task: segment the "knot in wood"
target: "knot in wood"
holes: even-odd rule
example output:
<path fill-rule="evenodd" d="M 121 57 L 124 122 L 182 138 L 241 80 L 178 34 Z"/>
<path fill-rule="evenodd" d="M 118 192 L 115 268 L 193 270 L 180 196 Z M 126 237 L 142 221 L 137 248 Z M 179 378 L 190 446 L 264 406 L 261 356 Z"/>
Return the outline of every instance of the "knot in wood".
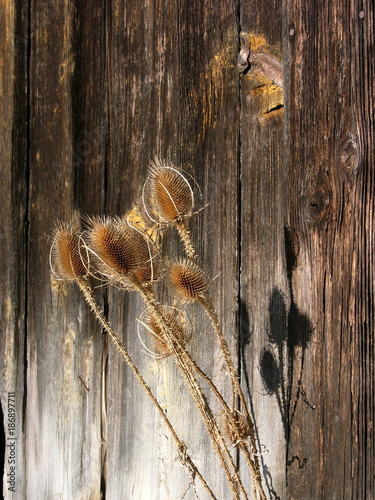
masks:
<path fill-rule="evenodd" d="M 327 186 L 323 184 L 320 184 L 308 190 L 306 197 L 306 206 L 305 204 L 306 214 L 307 218 L 316 222 L 317 223 L 323 222 L 327 217 L 329 213 L 330 201 L 330 192 Z"/>
<path fill-rule="evenodd" d="M 340 155 L 341 164 L 347 169 L 352 172 L 357 170 L 358 164 L 358 150 L 357 145 L 353 139 L 348 139 L 345 143 L 342 149 L 341 156 Z"/>

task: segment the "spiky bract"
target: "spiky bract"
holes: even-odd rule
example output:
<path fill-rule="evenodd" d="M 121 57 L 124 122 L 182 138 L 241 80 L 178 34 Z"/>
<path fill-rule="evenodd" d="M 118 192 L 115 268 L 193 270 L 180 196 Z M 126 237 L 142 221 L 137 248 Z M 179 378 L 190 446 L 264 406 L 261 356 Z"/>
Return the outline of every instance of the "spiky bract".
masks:
<path fill-rule="evenodd" d="M 78 222 L 74 222 L 70 223 L 58 223 L 54 233 L 54 237 L 52 247 L 52 260 L 53 270 L 60 279 L 73 280 L 87 276 L 87 263 L 84 262 L 84 258 L 80 248 L 80 239 L 79 234 L 80 230 Z"/>
<path fill-rule="evenodd" d="M 180 298 L 187 301 L 193 301 L 204 295 L 208 289 L 209 282 L 203 270 L 191 260 L 185 259 L 182 259 L 169 263 L 167 276 L 173 289 Z"/>
<path fill-rule="evenodd" d="M 144 201 L 151 210 L 157 222 L 172 223 L 191 217 L 194 205 L 194 198 L 193 191 L 186 177 L 178 170 L 171 165 L 163 163 L 158 159 L 155 159 L 150 168 L 144 191 Z"/>
<path fill-rule="evenodd" d="M 117 283 L 126 281 L 126 278 L 135 277 L 143 284 L 152 280 L 155 278 L 153 259 L 153 252 L 149 240 L 142 231 L 136 229 L 120 218 L 99 217 L 97 218 L 92 218 L 88 220 L 88 230 L 86 234 L 87 246 L 93 258 L 97 271 L 107 278 L 110 283 Z"/>
<path fill-rule="evenodd" d="M 234 445 L 241 441 L 246 440 L 250 434 L 250 427 L 244 415 L 238 411 L 235 410 L 231 412 L 231 418 L 225 412 L 219 417 L 218 424 L 221 432 L 225 440 L 230 444 Z"/>
<path fill-rule="evenodd" d="M 172 352 L 172 348 L 168 342 L 167 335 L 163 329 L 161 328 L 159 319 L 149 312 L 145 312 L 143 320 L 149 338 L 151 347 L 150 351 L 154 353 L 155 357 L 162 358 L 168 357 Z M 176 338 L 178 343 L 184 347 L 187 344 L 191 337 L 191 332 L 187 326 L 186 321 L 185 313 L 178 309 L 171 307 L 164 306 L 162 309 L 164 319 L 170 330 L 173 334 L 172 339 L 172 344 Z"/>

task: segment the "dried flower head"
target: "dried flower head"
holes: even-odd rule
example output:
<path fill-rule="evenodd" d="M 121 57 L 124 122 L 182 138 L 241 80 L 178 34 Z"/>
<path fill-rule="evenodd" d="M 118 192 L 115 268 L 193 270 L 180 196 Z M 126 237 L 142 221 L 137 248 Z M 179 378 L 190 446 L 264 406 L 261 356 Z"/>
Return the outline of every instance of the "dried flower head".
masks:
<path fill-rule="evenodd" d="M 121 218 L 115 218 L 103 217 L 101 218 L 92 218 L 88 220 L 88 230 L 86 234 L 87 245 L 88 249 L 93 256 L 96 269 L 112 283 L 126 282 L 126 277 L 135 277 L 142 283 L 150 282 L 155 277 L 153 261 L 153 254 L 150 242 L 143 232 L 131 226 Z"/>
<path fill-rule="evenodd" d="M 60 278 L 68 280 L 73 280 L 87 276 L 88 272 L 87 268 L 87 264 L 84 260 L 83 254 L 80 250 L 80 228 L 78 222 L 73 222 L 69 224 L 61 223 L 59 222 L 54 232 L 54 237 L 51 249 L 51 268 L 56 275 Z"/>
<path fill-rule="evenodd" d="M 148 177 L 144 186 L 143 197 L 145 209 L 151 219 L 156 222 L 165 223 L 173 223 L 187 218 L 192 215 L 194 204 L 194 198 L 193 191 L 190 184 L 184 175 L 178 170 L 171 165 L 163 163 L 160 159 L 155 159 L 150 168 Z"/>
<path fill-rule="evenodd" d="M 157 318 L 149 312 L 145 312 L 140 322 L 144 327 L 150 348 L 148 348 L 145 342 L 141 339 L 143 345 L 149 353 L 155 357 L 160 359 L 168 357 L 172 353 L 172 349 L 168 343 L 165 332 L 163 331 Z M 191 337 L 191 331 L 188 327 L 185 313 L 178 309 L 171 307 L 163 306 L 162 311 L 163 317 L 173 333 L 173 336 L 177 339 L 178 343 L 184 346 L 188 343 Z"/>
<path fill-rule="evenodd" d="M 232 420 L 226 413 L 222 413 L 219 418 L 218 421 L 219 428 L 225 440 L 230 444 L 234 445 L 238 444 L 238 442 L 246 440 L 250 434 L 250 427 L 248 422 L 244 415 L 238 411 L 234 409 L 231 413 Z"/>
<path fill-rule="evenodd" d="M 185 259 L 180 259 L 180 260 L 169 263 L 167 276 L 172 287 L 172 288 L 181 299 L 188 301 L 193 301 L 204 295 L 208 289 L 209 285 L 209 281 L 202 269 L 192 261 Z"/>

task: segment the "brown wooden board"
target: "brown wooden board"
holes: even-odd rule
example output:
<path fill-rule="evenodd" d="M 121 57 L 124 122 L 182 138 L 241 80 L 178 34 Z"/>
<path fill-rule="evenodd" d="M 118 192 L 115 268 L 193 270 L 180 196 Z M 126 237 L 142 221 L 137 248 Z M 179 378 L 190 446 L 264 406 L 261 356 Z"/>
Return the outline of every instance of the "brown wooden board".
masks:
<path fill-rule="evenodd" d="M 27 17 L 27 9 L 22 9 L 18 2 L 9 2 L 2 5 L 0 12 L 0 85 L 1 105 L 0 136 L 1 177 L 0 190 L 1 209 L 0 213 L 1 301 L 1 334 L 0 338 L 1 360 L 1 428 L 2 456 L 0 463 L 8 465 L 3 469 L 1 485 L 4 481 L 4 489 L 17 487 L 21 493 L 25 488 L 25 455 L 23 435 L 26 387 L 25 366 L 26 301 L 27 287 L 26 271 L 27 267 L 27 180 L 28 176 L 27 155 L 27 45 L 20 33 Z"/>
<path fill-rule="evenodd" d="M 102 464 L 101 455 L 101 390 L 103 343 L 100 329 L 96 324 L 74 285 L 61 282 L 52 275 L 49 266 L 49 250 L 52 242 L 51 235 L 56 220 L 69 221 L 72 216 L 94 210 L 99 211 L 103 205 L 104 136 L 103 125 L 105 104 L 104 81 L 104 12 L 92 7 L 87 11 L 81 6 L 64 1 L 51 4 L 33 2 L 30 8 L 29 57 L 29 166 L 28 204 L 27 317 L 26 388 L 24 438 L 26 465 L 26 487 L 24 495 L 30 498 L 50 498 L 56 496 L 67 498 L 99 498 Z M 87 35 L 87 20 L 90 16 L 91 30 L 95 24 L 96 36 Z"/>
<path fill-rule="evenodd" d="M 371 499 L 374 494 L 374 337 L 374 268 L 373 264 L 374 184 L 374 2 L 332 2 L 309 9 L 304 5 L 292 2 L 286 9 L 285 50 L 287 66 L 287 124 L 288 200 L 289 222 L 299 241 L 299 252 L 295 268 L 291 273 L 291 287 L 296 308 L 295 318 L 301 320 L 300 313 L 306 314 L 313 328 L 311 337 L 302 327 L 294 340 L 304 365 L 301 388 L 301 403 L 296 410 L 289 448 L 288 491 L 291 498 L 357 498 Z"/>
<path fill-rule="evenodd" d="M 241 76 L 241 104 L 240 129 L 241 151 L 240 207 L 241 225 L 240 304 L 240 348 L 243 386 L 248 393 L 253 408 L 258 438 L 262 452 L 260 460 L 267 487 L 267 491 L 271 498 L 285 498 L 285 406 L 284 396 L 273 391 L 277 382 L 277 373 L 272 372 L 277 356 L 283 358 L 283 353 L 272 345 L 272 338 L 285 333 L 282 329 L 283 314 L 276 318 L 274 312 L 275 302 L 286 301 L 288 290 L 285 269 L 285 259 L 283 241 L 283 228 L 287 217 L 285 197 L 284 119 L 283 90 L 264 69 L 260 59 L 269 58 L 275 67 L 282 64 L 282 3 L 276 2 L 241 2 L 241 44 L 243 53 L 247 48 L 249 67 L 244 66 Z"/>
<path fill-rule="evenodd" d="M 223 316 L 234 356 L 236 341 L 237 255 L 237 214 L 238 92 L 236 61 L 237 55 L 237 34 L 236 13 L 231 2 L 208 2 L 192 4 L 188 1 L 177 3 L 152 2 L 137 9 L 123 2 L 113 2 L 108 12 L 109 127 L 107 212 L 112 215 L 126 213 L 140 200 L 150 161 L 156 155 L 162 159 L 169 159 L 192 175 L 203 191 L 197 207 L 203 210 L 189 223 L 200 260 L 211 277 L 221 273 L 212 284 L 213 298 Z M 120 488 L 125 498 L 181 498 L 189 486 L 189 477 L 178 461 L 176 447 L 143 392 L 120 360 L 114 357 L 109 361 L 108 382 L 108 419 L 107 452 L 108 460 L 106 493 L 112 499 Z M 123 332 L 123 338 L 142 372 L 160 401 L 218 498 L 227 498 L 229 493 L 205 430 L 190 395 L 184 387 L 183 380 L 172 359 L 158 362 L 144 354 L 136 333 L 138 319 L 142 311 L 142 305 L 134 293 L 110 291 L 109 316 L 117 331 Z M 222 371 L 217 348 L 209 324 L 197 306 L 188 307 L 194 332 L 190 348 L 193 355 L 210 375 L 214 375 L 220 386 L 227 384 L 227 378 Z M 164 249 L 170 257 L 183 256 L 182 249 L 171 227 L 164 243 Z M 195 498 L 191 487 L 184 498 Z"/>
<path fill-rule="evenodd" d="M 269 499 L 373 499 L 374 491 L 374 130 L 374 2 L 250 2 L 110 0 L 106 2 L 53 1 L 2 2 L 0 13 L 0 144 L 2 181 L 0 188 L 1 401 L 4 424 L 5 445 L 4 498 L 125 499 L 151 500 L 208 498 L 197 479 L 194 487 L 179 460 L 175 443 L 149 399 L 93 317 L 74 283 L 59 282 L 49 268 L 49 254 L 55 221 L 86 215 L 122 216 L 140 202 L 150 162 L 156 156 L 173 162 L 194 178 L 201 189 L 197 213 L 189 222 L 199 261 L 212 280 L 210 290 L 255 420 L 266 494 Z M 157 361 L 144 353 L 136 332 L 143 305 L 136 293 L 101 285 L 94 290 L 99 304 L 125 345 L 219 500 L 232 496 L 195 405 L 173 360 Z M 229 398 L 230 385 L 210 323 L 198 304 L 187 306 L 194 333 L 188 350 Z M 164 233 L 163 252 L 170 258 L 182 255 L 182 247 L 172 226 Z M 249 471 L 233 448 L 251 500 L 253 495 Z M 15 451 L 15 494 L 7 481 Z M 162 282 L 158 287 L 161 299 L 171 301 Z M 11 435 L 15 399 L 15 436 Z"/>

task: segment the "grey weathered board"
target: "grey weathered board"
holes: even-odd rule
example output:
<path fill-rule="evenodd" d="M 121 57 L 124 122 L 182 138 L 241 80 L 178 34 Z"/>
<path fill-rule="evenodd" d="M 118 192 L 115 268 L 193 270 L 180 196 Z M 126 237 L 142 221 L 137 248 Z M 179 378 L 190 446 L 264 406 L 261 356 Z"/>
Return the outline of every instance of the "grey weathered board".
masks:
<path fill-rule="evenodd" d="M 74 285 L 51 280 L 48 258 L 54 221 L 78 214 L 123 215 L 139 199 L 151 157 L 171 158 L 193 176 L 202 189 L 201 211 L 190 223 L 201 263 L 212 278 L 211 291 L 255 417 L 259 440 L 263 447 L 261 461 L 269 498 L 318 500 L 374 498 L 374 65 L 374 2 L 347 1 L 163 1 L 51 2 L 11 0 L 1 2 L 0 16 L 1 306 L 1 395 L 5 444 L 12 443 L 10 420 L 12 401 L 16 400 L 15 493 L 8 491 L 11 447 L 6 447 L 3 491 L 7 499 L 180 499 L 188 487 L 189 478 L 176 459 L 176 447 L 140 386 L 102 333 Z M 98 300 L 139 366 L 220 500 L 231 498 L 197 412 L 172 361 L 157 362 L 143 354 L 135 330 L 143 306 L 135 294 L 103 287 L 96 289 Z M 188 308 L 195 333 L 189 350 L 226 392 L 228 384 L 210 326 L 198 306 Z M 265 53 L 284 63 L 284 93 L 260 59 Z M 249 66 L 241 74 L 236 63 L 242 45 L 251 49 Z M 165 239 L 171 256 L 182 253 L 172 230 Z M 191 487 L 184 498 L 195 498 Z M 206 497 L 197 483 L 200 498 Z"/>

